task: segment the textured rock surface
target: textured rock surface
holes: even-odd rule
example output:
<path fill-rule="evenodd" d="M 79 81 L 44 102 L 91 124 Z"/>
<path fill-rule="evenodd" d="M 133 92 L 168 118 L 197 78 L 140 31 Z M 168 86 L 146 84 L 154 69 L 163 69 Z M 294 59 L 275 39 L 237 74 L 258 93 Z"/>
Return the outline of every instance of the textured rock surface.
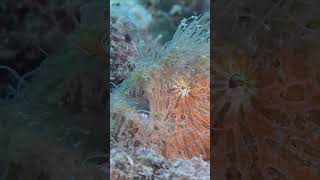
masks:
<path fill-rule="evenodd" d="M 201 179 L 205 180 L 210 179 L 210 165 L 206 162 L 198 158 L 186 159 L 179 159 L 172 162 L 167 160 L 162 156 L 152 149 L 138 148 L 125 149 L 121 148 L 116 148 L 111 151 L 111 157 L 110 161 L 111 165 L 111 179 L 122 179 L 127 180 L 137 178 L 152 179 L 152 178 L 165 180 L 166 179 Z"/>

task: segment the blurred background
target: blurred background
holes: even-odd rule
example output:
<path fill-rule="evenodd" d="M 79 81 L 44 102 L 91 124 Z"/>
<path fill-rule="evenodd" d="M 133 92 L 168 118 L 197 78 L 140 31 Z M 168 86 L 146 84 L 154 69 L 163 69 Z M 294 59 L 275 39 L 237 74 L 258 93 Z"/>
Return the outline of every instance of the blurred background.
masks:
<path fill-rule="evenodd" d="M 258 1 L 248 0 L 215 0 L 213 4 L 214 43 L 213 47 L 212 86 L 214 127 L 220 130 L 214 131 L 214 144 L 213 177 L 220 180 L 237 179 L 286 179 L 290 180 L 309 179 L 319 179 L 319 157 L 315 152 L 319 152 L 319 110 L 320 104 L 319 97 L 319 51 L 320 47 L 319 28 L 320 16 L 319 12 L 320 2 L 316 0 L 262 0 Z"/>
<path fill-rule="evenodd" d="M 77 0 L 64 1 L 58 0 L 28 0 L 16 1 L 2 0 L 0 4 L 0 117 L 0 179 L 7 180 L 27 179 L 31 180 L 68 179 L 101 180 L 106 178 L 107 146 L 107 122 L 105 118 L 106 100 L 106 49 L 105 44 L 107 24 L 105 20 L 107 11 L 104 2 L 93 0 L 89 1 Z"/>

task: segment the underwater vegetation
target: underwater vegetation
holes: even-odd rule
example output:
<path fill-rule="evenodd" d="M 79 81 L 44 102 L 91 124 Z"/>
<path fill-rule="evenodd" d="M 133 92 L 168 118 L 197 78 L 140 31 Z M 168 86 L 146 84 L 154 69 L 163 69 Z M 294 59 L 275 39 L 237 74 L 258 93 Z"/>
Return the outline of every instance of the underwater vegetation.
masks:
<path fill-rule="evenodd" d="M 138 52 L 137 46 L 138 47 L 140 46 L 140 42 L 145 41 L 150 41 L 151 39 L 148 28 L 151 22 L 152 18 L 151 14 L 141 5 L 136 2 L 131 0 L 127 1 L 123 1 L 111 0 L 110 3 L 110 83 L 118 84 L 124 80 L 128 75 L 128 73 L 134 69 L 134 64 L 130 62 L 132 58 L 137 58 Z"/>
<path fill-rule="evenodd" d="M 210 141 L 210 42 L 210 21 L 209 12 L 204 14 L 183 19 L 174 34 L 172 40 L 161 46 L 156 39 L 152 43 L 148 42 L 136 45 L 136 55 L 130 61 L 134 68 L 120 84 L 114 85 L 110 99 L 110 122 L 111 152 L 110 156 L 111 164 L 111 177 L 115 179 L 150 178 L 158 177 L 164 179 L 169 178 L 200 178 L 209 179 Z M 186 172 L 185 168 L 194 170 Z M 197 173 L 197 168 L 203 169 Z M 181 168 L 175 171 L 173 168 Z"/>

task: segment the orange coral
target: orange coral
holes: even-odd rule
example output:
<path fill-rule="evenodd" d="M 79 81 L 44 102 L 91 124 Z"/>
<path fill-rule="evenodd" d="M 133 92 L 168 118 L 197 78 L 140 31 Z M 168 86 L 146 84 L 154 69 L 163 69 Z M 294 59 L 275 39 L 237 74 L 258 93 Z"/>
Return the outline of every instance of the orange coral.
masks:
<path fill-rule="evenodd" d="M 165 71 L 152 73 L 150 82 L 147 86 L 147 90 L 150 103 L 151 116 L 153 120 L 162 126 L 157 128 L 161 133 L 159 134 L 163 141 L 162 151 L 164 156 L 171 159 L 186 157 L 190 158 L 194 156 L 202 156 L 206 160 L 210 159 L 210 135 L 209 131 L 210 127 L 210 115 L 209 111 L 210 101 L 210 96 L 209 77 L 201 74 L 191 75 L 187 71 L 179 70 L 172 68 L 166 68 Z"/>

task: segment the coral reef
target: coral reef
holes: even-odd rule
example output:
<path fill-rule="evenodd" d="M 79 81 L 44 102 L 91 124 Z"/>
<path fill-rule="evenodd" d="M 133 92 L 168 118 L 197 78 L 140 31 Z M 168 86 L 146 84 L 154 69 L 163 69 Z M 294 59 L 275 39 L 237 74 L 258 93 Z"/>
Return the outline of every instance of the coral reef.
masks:
<path fill-rule="evenodd" d="M 135 177 L 143 178 L 159 176 L 160 179 L 175 178 L 197 179 L 201 176 L 205 179 L 209 179 L 209 163 L 202 160 L 210 160 L 210 112 L 209 90 L 210 60 L 209 56 L 210 38 L 210 15 L 206 13 L 201 16 L 193 16 L 182 20 L 173 36 L 172 40 L 162 46 L 155 43 L 144 46 L 137 46 L 138 58 L 133 58 L 134 68 L 125 80 L 114 89 L 111 95 L 111 103 L 110 136 L 112 141 L 111 148 L 111 174 L 114 179 L 120 178 L 129 179 Z M 141 161 L 143 152 L 147 153 L 144 157 L 150 158 L 149 162 Z M 198 172 L 197 165 L 203 163 L 204 169 Z M 142 47 L 154 47 L 144 49 Z"/>
<path fill-rule="evenodd" d="M 152 149 L 138 148 L 130 149 L 116 148 L 111 151 L 111 179 L 132 179 L 136 178 L 153 179 L 151 178 L 160 179 L 200 179 L 210 179 L 209 163 L 195 157 L 191 159 L 180 159 L 176 161 L 172 162 L 167 160 Z"/>
<path fill-rule="evenodd" d="M 143 6 L 139 4 L 134 0 L 125 1 L 111 0 L 110 3 L 110 81 L 117 85 L 127 78 L 129 72 L 133 70 L 134 64 L 129 60 L 136 57 L 137 59 L 138 51 L 137 47 L 141 41 L 146 41 L 151 40 L 147 32 L 149 32 L 148 28 L 151 22 L 152 18 L 150 13 Z"/>

